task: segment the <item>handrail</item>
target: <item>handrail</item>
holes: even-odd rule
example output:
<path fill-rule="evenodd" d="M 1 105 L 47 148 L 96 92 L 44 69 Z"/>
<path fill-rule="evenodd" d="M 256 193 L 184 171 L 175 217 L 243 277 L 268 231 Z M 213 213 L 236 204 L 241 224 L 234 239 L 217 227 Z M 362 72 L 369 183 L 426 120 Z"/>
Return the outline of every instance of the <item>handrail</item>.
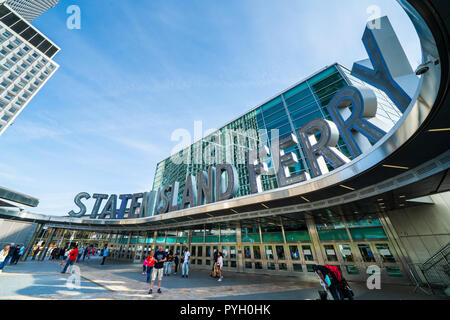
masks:
<path fill-rule="evenodd" d="M 437 257 L 440 255 L 443 255 L 445 259 L 447 257 L 443 254 L 445 250 L 449 248 L 450 250 L 450 241 L 448 244 L 443 247 L 438 251 L 431 257 L 422 264 L 422 267 L 425 267 L 425 265 L 431 262 Z M 434 266 L 437 263 L 433 263 L 430 267 L 430 268 Z M 428 267 L 427 269 L 429 269 Z"/>

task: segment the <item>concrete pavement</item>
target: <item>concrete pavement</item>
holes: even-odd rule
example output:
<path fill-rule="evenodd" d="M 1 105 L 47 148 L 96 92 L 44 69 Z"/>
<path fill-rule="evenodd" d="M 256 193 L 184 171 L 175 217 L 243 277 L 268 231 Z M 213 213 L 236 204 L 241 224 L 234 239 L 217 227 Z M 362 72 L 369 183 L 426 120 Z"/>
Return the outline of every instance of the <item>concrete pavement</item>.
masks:
<path fill-rule="evenodd" d="M 162 294 L 156 293 L 156 285 L 152 295 L 148 295 L 149 284 L 145 282 L 146 276 L 142 274 L 142 267 L 138 264 L 107 264 L 101 267 L 99 258 L 94 258 L 88 261 L 81 262 L 76 265 L 80 268 L 80 286 L 74 289 L 69 287 L 74 281 L 74 275 L 60 273 L 61 269 L 58 262 L 50 261 L 39 262 L 35 261 L 20 262 L 12 266 L 8 265 L 0 276 L 0 299 L 79 299 L 160 300 L 304 300 L 317 300 L 320 287 L 317 281 L 299 281 L 296 277 L 291 277 L 230 273 L 226 273 L 223 282 L 210 278 L 207 271 L 191 271 L 189 279 L 181 278 L 181 274 L 164 277 L 162 285 Z M 428 296 L 420 292 L 414 293 L 414 287 L 398 285 L 383 285 L 381 290 L 368 290 L 363 283 L 350 283 L 355 293 L 355 300 L 418 300 L 445 299 L 445 297 L 433 296 Z"/>

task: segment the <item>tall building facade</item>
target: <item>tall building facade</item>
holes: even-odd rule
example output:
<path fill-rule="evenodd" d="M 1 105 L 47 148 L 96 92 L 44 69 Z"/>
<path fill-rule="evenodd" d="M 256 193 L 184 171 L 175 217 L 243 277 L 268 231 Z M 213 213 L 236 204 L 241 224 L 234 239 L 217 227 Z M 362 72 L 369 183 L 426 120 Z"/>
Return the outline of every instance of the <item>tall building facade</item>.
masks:
<path fill-rule="evenodd" d="M 49 9 L 54 7 L 58 4 L 59 0 L 6 0 L 6 2 L 12 9 L 18 13 L 25 19 L 29 22 L 33 21 L 36 18 Z"/>
<path fill-rule="evenodd" d="M 0 6 L 0 136 L 8 128 L 59 67 L 52 59 L 60 49 L 43 34 L 22 17 L 15 12 L 5 3 Z"/>

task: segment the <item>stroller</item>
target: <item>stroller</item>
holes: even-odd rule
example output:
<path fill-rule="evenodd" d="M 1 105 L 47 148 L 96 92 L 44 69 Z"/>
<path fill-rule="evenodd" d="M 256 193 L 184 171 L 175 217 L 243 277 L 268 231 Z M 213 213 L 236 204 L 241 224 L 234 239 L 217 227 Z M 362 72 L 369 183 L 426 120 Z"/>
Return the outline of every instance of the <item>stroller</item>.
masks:
<path fill-rule="evenodd" d="M 354 293 L 352 289 L 344 278 L 343 277 L 341 282 L 339 282 L 339 291 L 343 300 L 347 299 L 350 300 L 354 300 Z"/>

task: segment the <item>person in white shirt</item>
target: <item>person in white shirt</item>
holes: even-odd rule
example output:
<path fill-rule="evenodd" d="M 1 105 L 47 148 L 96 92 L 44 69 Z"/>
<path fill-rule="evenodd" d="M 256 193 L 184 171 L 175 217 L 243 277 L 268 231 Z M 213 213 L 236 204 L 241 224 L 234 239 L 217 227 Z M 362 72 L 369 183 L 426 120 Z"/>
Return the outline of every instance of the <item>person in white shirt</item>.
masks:
<path fill-rule="evenodd" d="M 223 278 L 222 274 L 223 262 L 223 256 L 222 252 L 220 252 L 218 253 L 217 264 L 217 268 L 219 275 L 219 280 L 217 281 L 221 282 Z"/>
<path fill-rule="evenodd" d="M 190 253 L 188 248 L 185 248 L 184 257 L 184 259 L 182 269 L 182 276 L 184 279 L 184 277 L 188 278 L 189 271 Z"/>
<path fill-rule="evenodd" d="M 5 245 L 3 249 L 3 250 L 0 251 L 0 273 L 2 273 L 3 269 L 6 265 L 8 263 L 8 259 L 7 259 L 9 254 L 10 248 L 10 246 L 9 245 Z"/>

